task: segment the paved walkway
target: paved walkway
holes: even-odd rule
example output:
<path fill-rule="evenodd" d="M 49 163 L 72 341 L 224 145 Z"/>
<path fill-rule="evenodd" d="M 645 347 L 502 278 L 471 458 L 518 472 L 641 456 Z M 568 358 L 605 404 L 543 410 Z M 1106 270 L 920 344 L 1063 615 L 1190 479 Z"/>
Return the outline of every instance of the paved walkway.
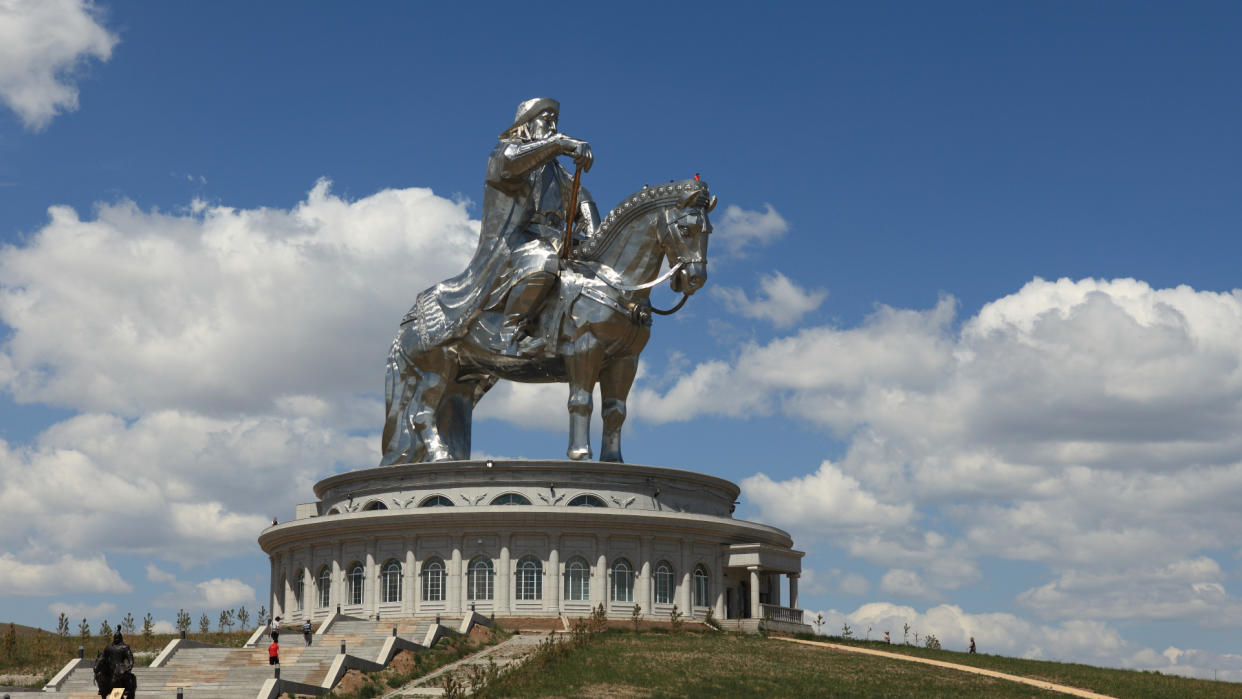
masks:
<path fill-rule="evenodd" d="M 1024 684 L 1046 690 L 1058 692 L 1088 699 L 1114 699 L 1110 696 L 1072 687 L 976 667 L 901 654 L 827 642 L 820 642 L 773 636 L 778 640 L 814 646 L 819 646 L 847 652 L 865 654 L 947 668 Z"/>

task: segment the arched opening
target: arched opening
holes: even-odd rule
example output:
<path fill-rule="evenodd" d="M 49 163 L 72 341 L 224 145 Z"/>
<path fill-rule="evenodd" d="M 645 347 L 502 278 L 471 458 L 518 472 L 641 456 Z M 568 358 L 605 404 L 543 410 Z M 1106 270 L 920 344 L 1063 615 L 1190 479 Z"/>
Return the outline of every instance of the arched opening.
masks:
<path fill-rule="evenodd" d="M 477 557 L 469 563 L 467 578 L 467 599 L 471 601 L 479 601 L 492 600 L 494 595 L 494 568 L 491 560 L 484 557 Z"/>
<path fill-rule="evenodd" d="M 445 601 L 445 567 L 443 561 L 438 558 L 432 558 L 423 563 L 422 570 L 422 601 Z"/>
<path fill-rule="evenodd" d="M 582 557 L 574 557 L 567 562 L 565 570 L 564 599 L 568 601 L 588 601 L 590 597 L 590 567 Z"/>
<path fill-rule="evenodd" d="M 454 506 L 454 503 L 448 498 L 442 495 L 433 495 L 423 500 L 418 506 L 421 507 L 449 507 Z"/>
<path fill-rule="evenodd" d="M 674 576 L 672 566 L 666 561 L 661 561 L 657 566 L 654 573 L 655 603 L 660 604 L 670 604 L 673 602 L 674 590 Z"/>
<path fill-rule="evenodd" d="M 390 560 L 384 564 L 382 571 L 382 601 L 386 603 L 400 602 L 402 598 L 402 581 L 403 577 L 401 564 L 395 560 Z"/>
<path fill-rule="evenodd" d="M 614 562 L 611 572 L 611 594 L 610 599 L 615 602 L 633 602 L 634 568 L 627 559 L 618 559 Z"/>
<path fill-rule="evenodd" d="M 318 607 L 323 608 L 329 607 L 330 603 L 330 596 L 332 577 L 330 566 L 324 565 L 321 568 L 317 576 L 318 592 Z"/>
<path fill-rule="evenodd" d="M 365 574 L 365 570 L 363 566 L 360 562 L 354 562 L 349 569 L 347 580 L 348 582 L 348 594 L 349 604 L 354 605 L 361 605 L 363 602 L 363 593 Z"/>
<path fill-rule="evenodd" d="M 542 588 L 543 570 L 541 561 L 533 555 L 522 556 L 518 562 L 516 570 L 516 600 L 542 600 Z"/>
<path fill-rule="evenodd" d="M 515 493 L 507 493 L 497 497 L 491 501 L 490 505 L 530 505 L 531 503 L 526 497 Z"/>
<path fill-rule="evenodd" d="M 575 497 L 568 502 L 568 506 L 575 507 L 579 506 L 596 507 L 607 507 L 603 500 L 593 495 L 587 494 L 583 494 Z"/>

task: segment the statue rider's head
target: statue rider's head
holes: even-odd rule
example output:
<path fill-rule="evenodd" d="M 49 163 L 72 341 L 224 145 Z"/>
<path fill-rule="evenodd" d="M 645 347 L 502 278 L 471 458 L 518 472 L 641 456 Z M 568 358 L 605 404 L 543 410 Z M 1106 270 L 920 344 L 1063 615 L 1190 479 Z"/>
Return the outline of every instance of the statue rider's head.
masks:
<path fill-rule="evenodd" d="M 549 98 L 535 98 L 522 102 L 518 107 L 513 124 L 500 135 L 500 139 L 513 139 L 523 141 L 541 140 L 557 133 L 557 124 L 559 113 L 559 104 L 556 100 Z"/>
<path fill-rule="evenodd" d="M 123 637 L 121 631 L 117 630 L 114 634 L 112 640 L 114 644 L 121 644 L 123 641 Z"/>

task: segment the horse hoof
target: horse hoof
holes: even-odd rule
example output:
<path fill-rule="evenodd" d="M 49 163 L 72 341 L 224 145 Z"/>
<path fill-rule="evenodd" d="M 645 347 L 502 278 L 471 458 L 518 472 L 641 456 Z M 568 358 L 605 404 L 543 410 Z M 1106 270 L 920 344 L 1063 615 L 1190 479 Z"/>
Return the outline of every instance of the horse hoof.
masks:
<path fill-rule="evenodd" d="M 616 452 L 612 453 L 607 453 L 601 454 L 600 460 L 601 462 L 624 463 L 622 458 L 620 452 Z"/>
<path fill-rule="evenodd" d="M 567 451 L 568 458 L 576 461 L 581 460 L 589 460 L 593 457 L 590 448 L 572 448 Z"/>

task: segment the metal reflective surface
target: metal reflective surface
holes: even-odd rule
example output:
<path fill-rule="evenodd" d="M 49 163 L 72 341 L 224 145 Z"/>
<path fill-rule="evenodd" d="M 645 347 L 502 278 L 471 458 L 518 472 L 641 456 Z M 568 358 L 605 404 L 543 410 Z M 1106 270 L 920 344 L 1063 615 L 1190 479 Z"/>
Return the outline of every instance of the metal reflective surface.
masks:
<path fill-rule="evenodd" d="M 626 401 L 651 325 L 650 289 L 667 280 L 673 290 L 688 297 L 705 284 L 710 212 L 717 202 L 699 177 L 640 189 L 617 206 L 602 222 L 587 187 L 578 187 L 576 201 L 571 196 L 573 177 L 556 159 L 568 155 L 582 172 L 589 171 L 594 159 L 588 142 L 558 133 L 559 104 L 548 97 L 524 101 L 488 158 L 479 244 L 465 271 L 422 292 L 404 318 L 387 360 L 386 411 L 381 464 L 470 459 L 472 411 L 478 401 L 500 378 L 526 382 L 568 382 L 569 458 L 592 459 L 589 431 L 594 385 L 600 384 L 604 427 L 600 460 L 622 462 L 620 435 L 626 412 Z M 566 231 L 569 207 L 575 207 L 572 230 Z M 671 269 L 659 274 L 665 261 Z M 560 250 L 568 239 L 572 249 Z"/>

